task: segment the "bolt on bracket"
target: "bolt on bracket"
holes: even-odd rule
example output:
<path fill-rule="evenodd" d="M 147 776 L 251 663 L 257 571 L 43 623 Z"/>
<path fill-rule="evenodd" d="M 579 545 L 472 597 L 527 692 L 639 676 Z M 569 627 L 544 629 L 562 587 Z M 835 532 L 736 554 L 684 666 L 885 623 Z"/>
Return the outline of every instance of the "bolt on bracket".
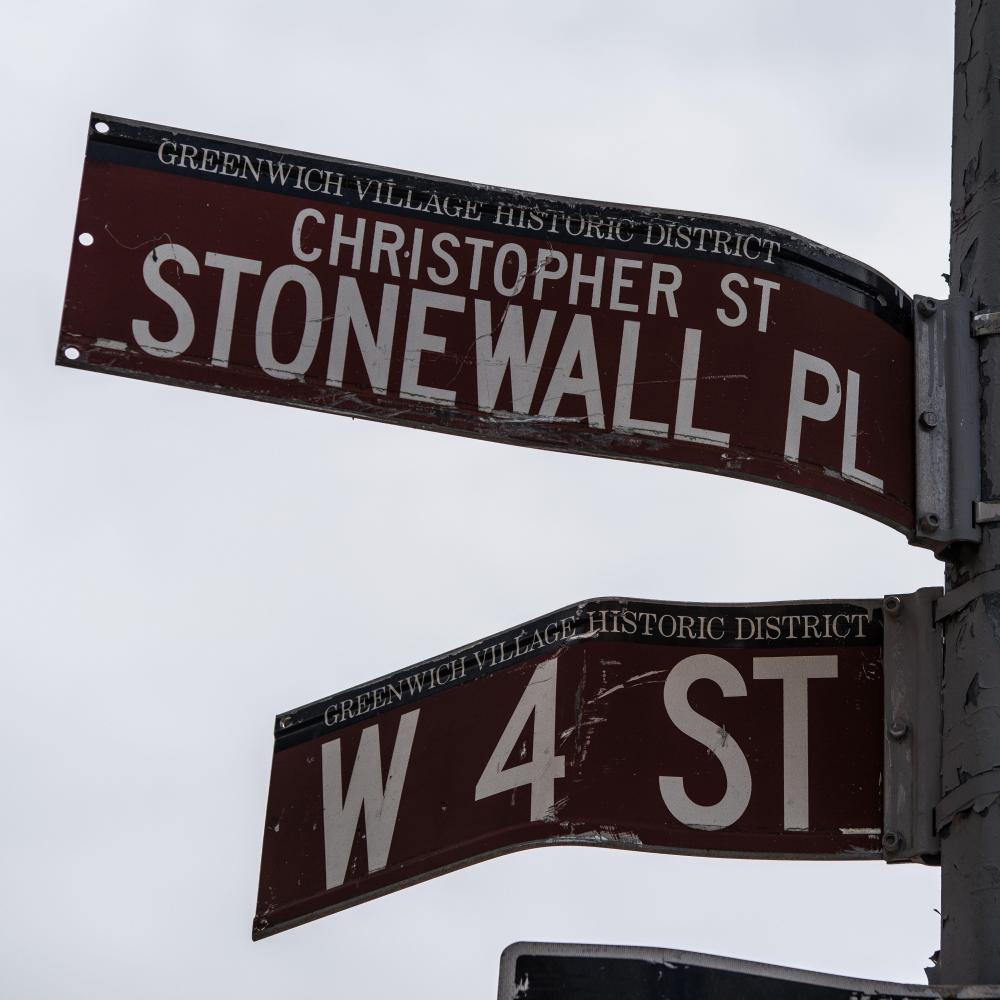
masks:
<path fill-rule="evenodd" d="M 925 588 L 908 595 L 891 595 L 884 600 L 884 692 L 883 856 L 887 862 L 919 861 L 928 864 L 939 864 L 940 844 L 935 822 L 935 810 L 941 795 L 941 686 L 943 659 L 943 630 L 935 620 L 935 604 L 943 595 L 941 588 Z"/>
<path fill-rule="evenodd" d="M 978 542 L 982 536 L 972 506 L 979 499 L 980 463 L 978 352 L 970 300 L 954 294 L 947 302 L 920 295 L 914 299 L 914 352 L 916 467 L 916 527 L 914 543 L 940 552 L 953 541 Z M 983 331 L 1000 332 L 1000 311 L 976 314 Z"/>

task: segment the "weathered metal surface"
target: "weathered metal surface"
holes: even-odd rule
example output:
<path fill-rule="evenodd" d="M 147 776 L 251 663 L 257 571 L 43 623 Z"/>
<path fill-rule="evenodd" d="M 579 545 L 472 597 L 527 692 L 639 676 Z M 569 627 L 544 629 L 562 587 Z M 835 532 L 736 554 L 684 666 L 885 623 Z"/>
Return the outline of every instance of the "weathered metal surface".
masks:
<path fill-rule="evenodd" d="M 763 481 L 835 501 L 914 534 L 913 303 L 900 289 L 868 267 L 788 232 L 736 219 L 566 199 L 434 178 L 95 115 L 91 125 L 57 361 L 66 365 L 528 446 L 685 467 Z"/>
<path fill-rule="evenodd" d="M 720 606 L 660 603 L 607 597 L 576 605 L 278 717 L 254 933 L 257 938 L 488 857 L 538 845 L 579 844 L 665 852 L 748 857 L 873 858 L 881 857 L 883 699 L 881 602 L 867 601 Z"/>
<path fill-rule="evenodd" d="M 935 975 L 948 982 L 1000 982 L 1000 686 L 1000 593 L 994 574 L 1000 565 L 1000 521 L 979 521 L 983 539 L 978 546 L 955 545 L 948 551 L 948 596 L 958 608 L 945 618 L 942 791 L 938 822 L 941 833 L 942 901 L 941 964 Z M 997 68 L 1000 64 L 1000 4 L 974 0 L 956 0 L 950 284 L 952 294 L 971 304 L 973 314 L 990 313 L 1000 300 L 1000 105 L 997 101 Z M 978 380 L 966 389 L 967 402 L 980 422 L 981 447 L 978 468 L 979 502 L 1000 504 L 1000 339 L 987 335 L 975 338 Z"/>
<path fill-rule="evenodd" d="M 978 374 L 977 347 L 970 334 L 970 302 L 956 294 L 946 303 L 922 295 L 915 300 L 915 367 L 916 501 L 917 515 L 916 532 L 918 543 L 940 552 L 954 542 L 978 542 L 981 534 L 972 507 L 979 495 L 980 441 L 977 391 Z"/>
<path fill-rule="evenodd" d="M 940 846 L 934 815 L 941 787 L 940 689 L 942 677 L 943 641 L 941 625 L 936 621 L 936 603 L 942 594 L 941 588 L 925 588 L 913 594 L 888 596 L 884 602 L 885 750 L 883 847 L 887 862 L 917 861 L 938 864 Z"/>
<path fill-rule="evenodd" d="M 983 1000 L 1000 997 L 1000 987 L 952 987 L 903 984 L 857 979 L 679 950 L 621 946 L 581 944 L 519 943 L 509 946 L 501 955 L 498 1000 L 884 1000 Z"/>

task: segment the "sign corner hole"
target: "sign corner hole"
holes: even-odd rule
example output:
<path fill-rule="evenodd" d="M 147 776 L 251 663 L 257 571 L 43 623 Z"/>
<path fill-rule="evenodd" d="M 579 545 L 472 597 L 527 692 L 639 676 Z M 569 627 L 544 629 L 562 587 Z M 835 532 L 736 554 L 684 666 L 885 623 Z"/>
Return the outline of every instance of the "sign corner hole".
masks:
<path fill-rule="evenodd" d="M 97 121 L 93 126 L 95 131 L 101 134 L 107 134 L 110 129 L 108 123 L 101 121 Z"/>
<path fill-rule="evenodd" d="M 63 350 L 63 354 L 65 358 L 71 361 L 77 361 L 81 356 L 81 351 L 76 347 L 71 345 L 64 348 Z"/>
<path fill-rule="evenodd" d="M 91 246 L 94 242 L 94 235 L 88 232 L 81 232 L 78 237 L 78 242 L 85 247 Z"/>

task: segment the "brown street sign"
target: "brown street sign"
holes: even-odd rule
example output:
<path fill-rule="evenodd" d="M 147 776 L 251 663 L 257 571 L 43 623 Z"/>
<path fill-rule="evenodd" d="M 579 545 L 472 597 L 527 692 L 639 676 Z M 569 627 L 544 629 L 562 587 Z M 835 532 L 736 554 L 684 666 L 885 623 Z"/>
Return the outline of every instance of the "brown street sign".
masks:
<path fill-rule="evenodd" d="M 57 361 L 65 365 L 527 446 L 684 467 L 766 482 L 821 497 L 870 515 L 913 536 L 915 522 L 913 317 L 910 297 L 871 268 L 783 230 L 737 219 L 560 198 L 435 178 L 97 115 L 91 122 Z"/>
<path fill-rule="evenodd" d="M 710 606 L 604 598 L 575 605 L 278 717 L 264 835 L 255 939 L 483 859 L 534 846 L 576 844 L 699 855 L 828 859 L 880 857 L 882 840 L 883 711 L 883 602 L 866 601 Z"/>

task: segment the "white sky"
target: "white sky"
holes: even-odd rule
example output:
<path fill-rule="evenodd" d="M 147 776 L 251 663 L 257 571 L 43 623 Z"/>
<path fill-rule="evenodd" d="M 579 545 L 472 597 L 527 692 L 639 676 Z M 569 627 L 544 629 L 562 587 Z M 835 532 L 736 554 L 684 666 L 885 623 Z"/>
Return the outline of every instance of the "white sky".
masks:
<path fill-rule="evenodd" d="M 682 948 L 856 976 L 917 981 L 938 937 L 936 870 L 879 864 L 696 860 L 583 848 L 546 849 L 495 860 L 250 944 L 274 715 L 580 599 L 608 594 L 685 602 L 881 596 L 941 583 L 941 565 L 889 529 L 826 503 L 707 475 L 511 448 L 54 367 L 54 355 L 90 110 L 445 176 L 569 195 L 737 216 L 788 228 L 867 262 L 910 291 L 943 296 L 947 266 L 952 6 L 940 0 L 687 0 L 683 2 L 299 3 L 9 0 L 0 51 L 3 104 L 0 415 L 3 467 L 0 507 L 2 645 L 0 759 L 0 995 L 28 998 L 282 996 L 488 998 L 495 994 L 499 952 L 514 940 L 584 941 Z"/>

